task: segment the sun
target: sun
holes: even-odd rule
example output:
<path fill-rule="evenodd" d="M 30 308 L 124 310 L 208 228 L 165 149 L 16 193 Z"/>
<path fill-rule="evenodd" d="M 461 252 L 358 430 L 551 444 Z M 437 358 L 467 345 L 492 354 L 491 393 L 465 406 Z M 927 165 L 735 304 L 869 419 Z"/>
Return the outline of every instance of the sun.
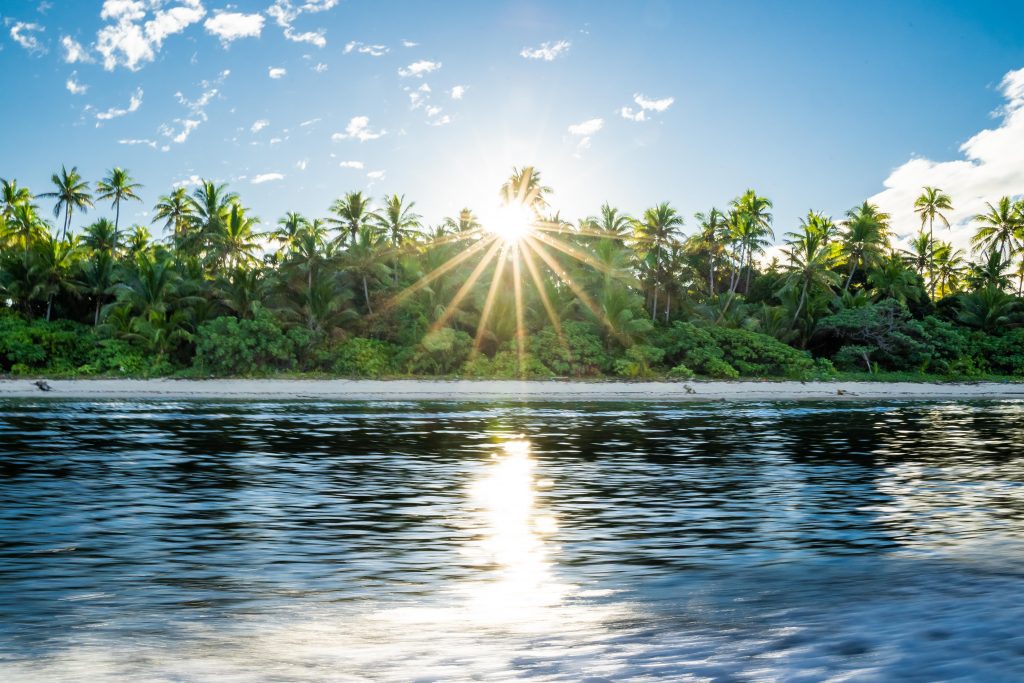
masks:
<path fill-rule="evenodd" d="M 496 236 L 506 244 L 514 244 L 533 233 L 537 218 L 531 208 L 520 202 L 512 202 L 496 207 L 492 214 L 481 220 L 484 230 Z"/>

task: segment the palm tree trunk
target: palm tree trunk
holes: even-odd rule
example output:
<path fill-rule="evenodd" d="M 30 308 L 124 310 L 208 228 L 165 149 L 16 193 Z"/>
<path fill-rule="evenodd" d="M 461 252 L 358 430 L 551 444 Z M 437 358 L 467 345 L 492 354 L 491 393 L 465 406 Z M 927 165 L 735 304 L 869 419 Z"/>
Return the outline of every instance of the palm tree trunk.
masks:
<path fill-rule="evenodd" d="M 748 254 L 747 275 L 746 273 L 745 293 L 744 291 L 745 296 L 749 297 L 750 284 L 753 266 L 752 263 L 752 251 Z"/>
<path fill-rule="evenodd" d="M 800 299 L 794 317 L 793 322 L 794 326 L 798 320 L 804 304 L 805 302 L 808 287 L 806 281 L 802 290 Z"/>
<path fill-rule="evenodd" d="M 851 266 L 848 278 L 844 287 L 844 294 L 848 291 L 852 281 L 856 268 L 857 263 L 857 259 L 851 259 Z"/>
<path fill-rule="evenodd" d="M 371 307 L 369 294 L 368 291 L 367 277 L 363 276 L 362 280 L 364 295 L 368 313 L 372 315 L 373 312 Z"/>
<path fill-rule="evenodd" d="M 49 322 L 51 321 L 53 294 L 49 294 L 47 301 L 46 321 Z"/>
<path fill-rule="evenodd" d="M 715 293 L 715 285 L 714 281 L 715 267 L 715 260 L 713 254 L 709 259 L 709 297 L 713 297 Z"/>
<path fill-rule="evenodd" d="M 668 323 L 670 314 L 671 296 L 670 291 L 666 292 L 665 318 L 665 322 Z"/>
<path fill-rule="evenodd" d="M 652 312 L 651 316 L 652 320 L 656 320 L 658 301 L 658 286 L 656 282 L 653 289 L 653 295 Z"/>
<path fill-rule="evenodd" d="M 931 295 L 931 299 L 934 300 L 935 296 L 934 260 L 934 247 L 933 228 L 934 216 L 932 216 L 929 221 L 929 275 Z"/>
<path fill-rule="evenodd" d="M 116 246 L 119 224 L 120 200 L 118 199 L 115 203 L 115 221 L 114 242 Z"/>
<path fill-rule="evenodd" d="M 97 295 L 95 307 L 94 312 L 94 328 L 98 327 L 98 322 L 100 314 L 101 301 L 101 297 Z"/>

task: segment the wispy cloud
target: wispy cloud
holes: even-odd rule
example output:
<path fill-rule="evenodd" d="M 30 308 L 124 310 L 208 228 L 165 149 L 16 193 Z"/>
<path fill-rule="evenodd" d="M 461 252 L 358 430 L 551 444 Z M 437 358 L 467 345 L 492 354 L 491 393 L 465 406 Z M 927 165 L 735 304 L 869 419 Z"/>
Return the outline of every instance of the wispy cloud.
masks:
<path fill-rule="evenodd" d="M 461 100 L 463 97 L 467 89 L 467 86 L 460 85 L 456 85 L 449 91 L 450 95 L 453 100 Z"/>
<path fill-rule="evenodd" d="M 329 10 L 336 6 L 340 0 L 306 0 L 297 6 L 293 5 L 290 0 L 275 0 L 274 4 L 267 10 L 267 14 L 274 19 L 278 26 L 282 27 L 285 38 L 293 42 L 308 43 L 320 48 L 326 46 L 326 32 L 322 27 L 311 31 L 297 31 L 292 24 L 299 16 L 305 13 L 317 13 Z"/>
<path fill-rule="evenodd" d="M 328 69 L 328 65 L 322 62 L 317 64 L 311 69 L 317 73 L 325 73 Z"/>
<path fill-rule="evenodd" d="M 250 181 L 251 184 L 256 185 L 262 184 L 267 182 L 283 180 L 285 176 L 283 174 L 276 172 L 272 172 L 255 175 Z"/>
<path fill-rule="evenodd" d="M 269 125 L 269 120 L 265 119 L 261 119 L 254 122 L 250 128 L 250 132 L 257 133 L 265 128 Z"/>
<path fill-rule="evenodd" d="M 398 74 L 403 77 L 422 77 L 423 75 L 431 73 L 441 68 L 442 62 L 435 62 L 427 60 L 420 60 L 398 70 Z"/>
<path fill-rule="evenodd" d="M 73 72 L 66 82 L 66 88 L 71 94 L 78 95 L 86 93 L 88 89 L 88 86 L 82 84 L 77 81 L 77 72 Z"/>
<path fill-rule="evenodd" d="M 83 46 L 75 40 L 69 36 L 63 36 L 61 39 L 61 44 L 65 52 L 64 56 L 65 62 L 70 64 L 79 62 L 84 63 L 91 63 L 94 61 Z"/>
<path fill-rule="evenodd" d="M 284 77 L 287 73 L 287 69 L 280 67 L 268 67 L 268 74 L 269 78 L 274 79 L 280 79 Z"/>
<path fill-rule="evenodd" d="M 183 31 L 189 26 L 200 21 L 207 14 L 200 0 L 179 0 L 179 4 L 167 9 L 157 9 L 150 20 L 144 21 L 153 7 L 161 8 L 161 3 L 145 2 L 141 0 L 105 0 L 101 10 L 101 19 L 113 22 L 101 28 L 97 35 L 95 49 L 102 57 L 104 68 L 110 70 L 123 66 L 133 71 L 141 68 L 144 63 L 152 62 L 168 37 Z"/>
<path fill-rule="evenodd" d="M 963 158 L 941 161 L 918 157 L 910 159 L 891 172 L 884 182 L 885 189 L 868 200 L 890 214 L 893 233 L 904 240 L 920 228 L 920 218 L 913 210 L 913 202 L 925 186 L 938 187 L 951 196 L 955 209 L 946 215 L 951 225 L 951 233 L 935 236 L 944 240 L 948 237 L 957 247 L 969 248 L 973 216 L 986 210 L 985 202 L 995 203 L 1001 196 L 1019 196 L 1024 188 L 1024 167 L 1021 163 L 1021 151 L 1024 147 L 1024 68 L 1005 73 L 999 86 L 1006 102 L 999 112 L 1000 122 L 996 127 L 979 131 L 959 147 Z"/>
<path fill-rule="evenodd" d="M 637 122 L 645 121 L 648 119 L 647 112 L 655 112 L 660 113 L 666 111 L 675 101 L 674 97 L 669 97 L 658 99 L 652 99 L 648 98 L 642 94 L 634 94 L 634 101 L 640 108 L 635 110 L 631 107 L 621 107 L 620 114 L 623 118 Z"/>
<path fill-rule="evenodd" d="M 382 170 L 374 170 L 376 171 L 371 171 L 366 174 L 369 179 L 376 180 L 380 180 L 384 179 L 386 175 L 386 171 Z"/>
<path fill-rule="evenodd" d="M 590 148 L 592 140 L 592 136 L 601 130 L 604 124 L 604 120 L 600 118 L 594 118 L 568 126 L 568 133 L 578 139 L 575 153 L 577 157 L 585 150 Z"/>
<path fill-rule="evenodd" d="M 144 139 L 120 139 L 117 144 L 133 146 L 148 146 L 154 149 L 158 146 L 156 140 Z"/>
<path fill-rule="evenodd" d="M 403 39 L 401 42 L 402 46 L 408 48 L 416 47 L 420 44 L 419 43 L 411 41 L 412 40 Z"/>
<path fill-rule="evenodd" d="M 39 24 L 19 21 L 14 21 L 9 18 L 4 18 L 4 24 L 9 27 L 9 33 L 13 41 L 23 48 L 33 53 L 43 54 L 48 51 L 36 34 L 45 31 L 45 28 Z"/>
<path fill-rule="evenodd" d="M 218 37 L 226 48 L 233 41 L 244 38 L 258 38 L 261 34 L 264 24 L 264 17 L 259 14 L 246 14 L 235 12 L 218 11 L 215 15 L 204 22 L 204 26 L 207 32 Z"/>
<path fill-rule="evenodd" d="M 360 161 L 343 161 L 339 163 L 339 168 L 356 169 L 364 169 L 364 163 Z"/>
<path fill-rule="evenodd" d="M 99 121 L 106 121 L 121 117 L 138 110 L 142 104 L 143 98 L 143 88 L 137 88 L 135 92 L 131 95 L 128 106 L 124 108 L 111 108 L 105 111 L 96 113 L 97 127 L 100 125 Z"/>
<path fill-rule="evenodd" d="M 344 133 L 336 133 L 332 135 L 332 140 L 356 139 L 362 142 L 377 139 L 385 135 L 386 131 L 382 129 L 374 131 L 369 125 L 369 118 L 366 116 L 356 116 L 351 119 L 347 125 Z"/>
<path fill-rule="evenodd" d="M 176 144 L 183 144 L 195 129 L 203 122 L 208 120 L 206 108 L 220 93 L 219 87 L 230 75 L 230 70 L 223 70 L 214 81 L 207 80 L 201 81 L 202 92 L 198 98 L 191 100 L 185 97 L 180 91 L 175 93 L 176 100 L 189 110 L 189 116 L 177 118 L 171 122 L 175 125 L 163 124 L 159 127 L 159 132 Z"/>
<path fill-rule="evenodd" d="M 545 42 L 536 48 L 524 47 L 520 53 L 520 56 L 529 59 L 548 61 L 552 61 L 561 55 L 567 53 L 571 45 L 570 41 L 562 40 L 551 42 Z"/>
<path fill-rule="evenodd" d="M 349 54 L 354 51 L 360 54 L 366 54 L 375 57 L 379 57 L 388 53 L 389 49 L 387 46 L 378 44 L 371 45 L 367 45 L 357 41 L 351 41 L 344 46 L 343 54 Z"/>

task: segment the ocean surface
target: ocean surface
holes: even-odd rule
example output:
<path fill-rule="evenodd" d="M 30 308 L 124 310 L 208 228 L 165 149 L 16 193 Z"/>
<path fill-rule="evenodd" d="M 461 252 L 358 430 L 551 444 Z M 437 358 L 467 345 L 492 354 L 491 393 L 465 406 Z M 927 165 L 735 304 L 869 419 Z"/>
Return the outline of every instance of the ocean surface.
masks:
<path fill-rule="evenodd" d="M 83 401 L 43 399 L 0 401 L 0 681 L 485 681 L 1024 680 L 1024 402 L 502 404 L 291 401 Z"/>

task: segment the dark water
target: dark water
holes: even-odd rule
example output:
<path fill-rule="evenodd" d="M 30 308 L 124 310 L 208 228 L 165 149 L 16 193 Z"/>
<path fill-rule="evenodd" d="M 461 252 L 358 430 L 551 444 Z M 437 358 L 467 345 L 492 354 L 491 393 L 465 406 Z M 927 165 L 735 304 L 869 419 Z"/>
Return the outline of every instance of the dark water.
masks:
<path fill-rule="evenodd" d="M 1024 680 L 1024 403 L 518 405 L 292 402 L 85 402 L 38 400 L 0 403 L 0 680 L 655 680 Z"/>

